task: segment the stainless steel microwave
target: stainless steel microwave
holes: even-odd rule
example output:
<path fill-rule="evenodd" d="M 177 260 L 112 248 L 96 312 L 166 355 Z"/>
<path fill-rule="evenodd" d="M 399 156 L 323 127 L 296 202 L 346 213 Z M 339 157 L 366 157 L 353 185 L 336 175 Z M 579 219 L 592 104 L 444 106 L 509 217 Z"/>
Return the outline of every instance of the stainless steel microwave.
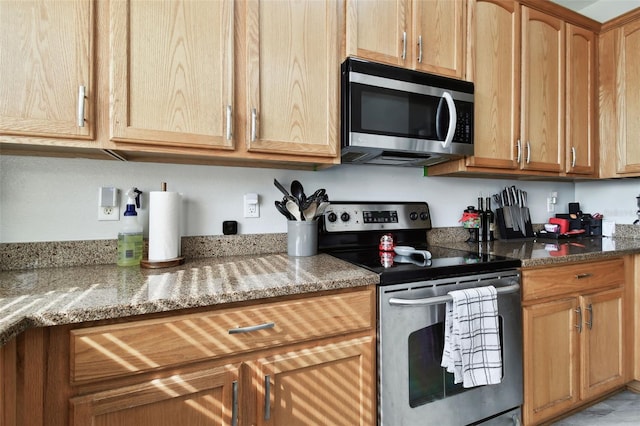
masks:
<path fill-rule="evenodd" d="M 474 87 L 473 83 L 352 58 L 348 58 L 341 67 L 341 163 L 373 164 L 407 166 L 428 166 L 464 156 L 473 155 L 474 109 Z"/>

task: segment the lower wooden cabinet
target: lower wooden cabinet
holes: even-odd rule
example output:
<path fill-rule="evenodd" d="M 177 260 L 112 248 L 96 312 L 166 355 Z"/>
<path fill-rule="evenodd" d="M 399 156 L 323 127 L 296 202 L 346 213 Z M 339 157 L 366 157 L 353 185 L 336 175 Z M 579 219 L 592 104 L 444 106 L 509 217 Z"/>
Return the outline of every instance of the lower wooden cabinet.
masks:
<path fill-rule="evenodd" d="M 89 425 L 148 426 L 164 424 L 197 426 L 214 425 L 319 425 L 326 424 L 375 425 L 374 386 L 372 366 L 375 338 L 368 336 L 298 350 L 288 351 L 238 364 L 234 364 L 183 374 L 176 374 L 73 398 L 70 402 L 72 425 L 83 426 Z"/>
<path fill-rule="evenodd" d="M 370 336 L 350 340 L 337 342 L 311 349 L 280 354 L 260 359 L 256 363 L 256 377 L 258 396 L 257 425 L 374 425 L 376 421 L 376 409 L 371 397 L 374 387 L 374 377 L 371 373 L 374 357 L 375 338 Z"/>
<path fill-rule="evenodd" d="M 225 366 L 186 374 L 179 374 L 151 380 L 138 384 L 82 396 L 71 399 L 70 403 L 71 415 L 70 424 L 79 426 L 94 425 L 142 426 L 167 425 L 185 425 L 196 426 L 237 424 L 237 408 L 238 366 Z"/>
<path fill-rule="evenodd" d="M 525 425 L 533 425 L 547 421 L 623 385 L 626 380 L 625 360 L 627 347 L 625 341 L 626 325 L 624 260 L 619 259 L 586 264 L 572 265 L 523 271 L 524 373 L 524 401 L 523 416 Z M 550 297 L 544 295 L 557 293 Z"/>
<path fill-rule="evenodd" d="M 314 295 L 283 297 L 169 314 L 52 327 L 30 329 L 0 349 L 0 426 L 31 425 L 49 426 L 254 425 L 376 425 L 376 374 L 375 290 L 374 286 L 319 293 Z"/>

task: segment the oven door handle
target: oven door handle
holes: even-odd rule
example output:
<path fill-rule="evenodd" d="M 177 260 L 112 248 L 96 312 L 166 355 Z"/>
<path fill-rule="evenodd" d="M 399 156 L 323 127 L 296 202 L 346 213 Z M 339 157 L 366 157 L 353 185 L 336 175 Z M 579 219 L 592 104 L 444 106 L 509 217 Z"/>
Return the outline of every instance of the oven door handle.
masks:
<path fill-rule="evenodd" d="M 393 306 L 427 306 L 441 304 L 445 303 L 452 300 L 452 297 L 449 295 L 444 295 L 442 296 L 438 296 L 426 298 L 414 299 L 390 298 L 388 302 Z M 520 285 L 516 283 L 512 285 L 503 287 L 496 288 L 497 295 L 502 295 L 516 292 L 520 289 Z"/>

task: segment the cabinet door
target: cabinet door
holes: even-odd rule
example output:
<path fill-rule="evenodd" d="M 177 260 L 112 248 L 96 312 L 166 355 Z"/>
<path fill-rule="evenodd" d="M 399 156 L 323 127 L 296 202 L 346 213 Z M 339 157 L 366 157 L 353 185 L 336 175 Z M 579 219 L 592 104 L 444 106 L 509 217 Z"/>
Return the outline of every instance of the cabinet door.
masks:
<path fill-rule="evenodd" d="M 596 42 L 594 32 L 568 24 L 566 25 L 566 47 L 567 69 L 566 76 L 566 153 L 565 164 L 567 173 L 591 174 L 595 172 L 594 154 L 595 146 L 595 122 L 596 100 L 595 96 L 597 84 L 595 66 L 596 68 L 595 51 Z"/>
<path fill-rule="evenodd" d="M 621 34 L 621 47 L 618 55 L 617 72 L 618 89 L 617 108 L 619 132 L 618 143 L 618 173 L 629 173 L 640 172 L 640 145 L 637 141 L 640 137 L 640 121 L 638 117 L 640 110 L 640 63 L 640 21 L 636 21 L 622 27 Z"/>
<path fill-rule="evenodd" d="M 564 92 L 565 26 L 562 20 L 526 7 L 522 7 L 522 107 L 521 130 L 523 149 L 522 169 L 530 170 L 560 172 L 564 171 Z"/>
<path fill-rule="evenodd" d="M 583 325 L 581 352 L 583 364 L 581 398 L 585 399 L 602 394 L 624 384 L 623 367 L 624 352 L 623 347 L 623 328 L 624 324 L 623 309 L 623 290 L 619 288 L 582 297 Z"/>
<path fill-rule="evenodd" d="M 412 17 L 413 25 L 412 50 L 414 49 L 414 67 L 419 70 L 459 78 L 463 78 L 464 68 L 463 64 L 466 29 L 466 1 L 460 0 L 414 0 Z"/>
<path fill-rule="evenodd" d="M 300 2 L 295 0 L 267 1 L 247 1 L 247 80 L 248 84 L 246 132 L 248 151 L 256 152 L 293 154 L 324 157 L 338 157 L 339 132 L 340 27 L 341 2 L 333 0 Z"/>
<path fill-rule="evenodd" d="M 306 349 L 284 353 L 258 360 L 255 380 L 258 385 L 257 425 L 285 425 L 290 426 L 301 425 L 376 425 L 375 402 L 375 338 L 368 336 Z"/>
<path fill-rule="evenodd" d="M 556 416 L 566 411 L 578 401 L 579 393 L 579 341 L 577 329 L 580 318 L 577 310 L 579 305 L 577 298 L 572 298 L 524 307 L 523 312 L 524 338 L 523 344 L 524 354 L 524 398 L 523 415 L 525 424 L 536 424 L 543 420 Z"/>
<path fill-rule="evenodd" d="M 95 92 L 93 81 L 93 62 L 94 2 L 89 0 L 72 1 L 0 1 L 0 87 L 0 134 L 6 134 L 84 139 L 92 139 L 94 126 L 93 111 Z"/>
<path fill-rule="evenodd" d="M 403 67 L 410 65 L 409 55 L 413 52 L 413 44 L 409 42 L 410 32 L 410 13 L 408 0 L 347 0 L 346 51 L 347 55 Z"/>
<path fill-rule="evenodd" d="M 233 2 L 229 0 L 206 2 L 195 2 L 183 0 L 148 1 L 130 0 L 110 2 L 111 35 L 110 42 L 111 139 L 115 141 L 163 145 L 171 145 L 233 149 L 232 117 L 233 113 Z"/>
<path fill-rule="evenodd" d="M 500 169 L 517 169 L 519 165 L 517 141 L 519 137 L 520 97 L 520 8 L 517 2 L 493 0 L 479 0 L 470 3 L 471 12 L 476 18 L 471 30 L 475 55 L 475 59 L 470 66 L 475 84 L 474 104 L 475 114 L 474 156 L 467 159 L 467 165 Z"/>
<path fill-rule="evenodd" d="M 237 392 L 238 369 L 234 366 L 229 366 L 186 374 L 180 374 L 169 377 L 151 380 L 144 383 L 78 397 L 71 399 L 70 406 L 71 424 L 79 426 L 107 426 L 111 425 L 130 426 L 177 425 L 202 426 L 209 425 L 229 425 L 237 414 L 238 401 Z"/>

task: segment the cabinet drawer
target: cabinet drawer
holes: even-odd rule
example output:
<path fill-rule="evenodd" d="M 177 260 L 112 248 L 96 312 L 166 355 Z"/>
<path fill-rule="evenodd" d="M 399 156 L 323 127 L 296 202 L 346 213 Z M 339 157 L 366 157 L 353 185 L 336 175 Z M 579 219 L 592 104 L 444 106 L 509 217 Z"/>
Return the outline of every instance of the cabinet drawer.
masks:
<path fill-rule="evenodd" d="M 525 269 L 522 273 L 522 292 L 523 300 L 532 300 L 578 292 L 583 293 L 590 290 L 618 284 L 623 284 L 625 275 L 623 259 L 612 259 L 614 260 L 601 261 L 593 263 L 584 263 L 529 270 Z"/>
<path fill-rule="evenodd" d="M 259 304 L 247 307 L 184 315 L 168 318 L 146 320 L 81 329 L 71 331 L 71 348 L 70 352 L 71 382 L 76 383 L 117 376 L 220 357 L 312 339 L 337 335 L 373 327 L 373 289 L 368 289 L 343 294 L 314 297 L 299 300 Z M 245 332 L 243 328 L 259 326 L 257 330 Z"/>

